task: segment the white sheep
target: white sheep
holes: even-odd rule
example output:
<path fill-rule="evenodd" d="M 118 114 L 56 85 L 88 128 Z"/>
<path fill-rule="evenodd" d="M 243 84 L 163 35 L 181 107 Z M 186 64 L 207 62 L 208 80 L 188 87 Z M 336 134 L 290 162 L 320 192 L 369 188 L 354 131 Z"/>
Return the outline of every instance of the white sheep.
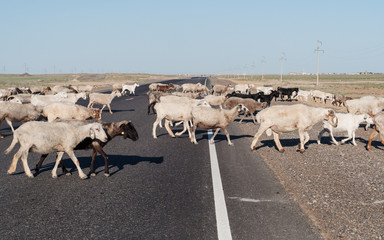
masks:
<path fill-rule="evenodd" d="M 150 111 L 151 106 L 153 111 L 155 114 L 154 105 L 158 102 L 160 102 L 160 97 L 162 96 L 169 95 L 172 93 L 157 92 L 149 91 L 147 92 L 148 98 L 148 113 L 149 115 Z"/>
<path fill-rule="evenodd" d="M 257 92 L 262 92 L 266 95 L 272 94 L 271 93 L 273 89 L 274 91 L 273 87 L 258 86 L 260 87 L 256 87 Z"/>
<path fill-rule="evenodd" d="M 365 114 L 363 113 L 375 115 L 380 112 L 384 109 L 384 98 L 379 98 L 372 96 L 364 96 L 359 99 L 355 99 L 347 100 L 345 102 L 345 106 L 347 107 L 347 111 L 350 113 L 357 114 Z M 370 126 L 371 124 L 368 123 L 365 128 L 367 130 Z"/>
<path fill-rule="evenodd" d="M 213 85 L 211 91 L 212 95 L 223 95 L 227 92 L 231 90 L 231 87 L 230 86 L 220 85 Z"/>
<path fill-rule="evenodd" d="M 163 102 L 157 103 L 154 108 L 156 109 L 157 117 L 153 125 L 152 134 L 154 139 L 158 138 L 157 137 L 156 132 L 157 125 L 161 124 L 162 119 L 166 119 L 165 123 L 165 127 L 167 131 L 171 137 L 175 137 L 175 136 L 169 127 L 169 121 L 181 121 L 184 123 L 184 127 L 183 131 L 176 133 L 177 136 L 182 135 L 187 129 L 190 137 L 191 137 L 190 128 L 188 123 L 192 118 L 192 109 L 197 106 L 202 105 L 207 106 L 205 107 L 210 107 L 208 103 L 204 100 L 199 100 L 201 101 L 197 101 L 190 103 L 185 103 Z"/>
<path fill-rule="evenodd" d="M 110 114 L 113 114 L 111 110 L 111 109 L 110 105 L 112 101 L 116 96 L 120 98 L 121 94 L 119 91 L 112 91 L 112 93 L 110 94 L 97 93 L 93 93 L 89 94 L 89 101 L 88 108 L 92 108 L 94 104 L 98 104 L 103 105 L 102 109 L 100 111 L 101 114 L 106 105 L 108 107 Z"/>
<path fill-rule="evenodd" d="M 243 93 L 244 94 L 248 93 L 248 92 L 250 88 L 248 84 L 236 84 L 234 88 L 235 92 L 239 93 Z"/>
<path fill-rule="evenodd" d="M 301 88 L 298 92 L 296 97 L 294 97 L 302 101 L 308 101 L 308 96 L 311 96 L 311 92 L 309 91 L 301 90 Z"/>
<path fill-rule="evenodd" d="M 77 104 L 56 102 L 58 103 L 53 103 L 48 105 L 43 108 L 42 115 L 48 119 L 48 122 L 52 122 L 56 119 L 70 119 L 85 120 L 90 117 L 97 119 L 100 119 L 101 112 L 99 109 L 95 108 L 88 108 Z"/>
<path fill-rule="evenodd" d="M 129 84 L 122 85 L 122 93 L 125 94 L 125 92 L 129 92 L 129 95 L 133 94 L 134 95 L 135 95 L 135 91 L 136 87 L 137 87 L 141 86 L 137 83 L 132 84 L 128 85 Z"/>
<path fill-rule="evenodd" d="M 243 104 L 249 111 L 249 112 L 252 117 L 253 122 L 256 124 L 255 118 L 253 114 L 256 111 L 261 110 L 266 107 L 267 103 L 266 102 L 260 103 L 254 100 L 255 99 L 248 98 L 230 97 L 224 103 L 225 108 L 227 109 L 231 109 L 237 105 L 239 104 Z M 245 113 L 241 119 L 240 122 L 240 124 L 245 117 L 246 117 L 247 113 Z"/>
<path fill-rule="evenodd" d="M 81 97 L 84 100 L 88 99 L 87 98 L 87 94 L 85 92 L 81 92 L 79 93 L 67 93 L 67 98 L 64 98 L 60 100 L 60 102 L 69 103 L 75 104 Z"/>
<path fill-rule="evenodd" d="M 78 86 L 72 86 L 72 88 L 76 90 L 78 93 L 83 92 L 89 93 L 93 92 L 93 89 L 98 87 L 95 84 L 94 86 L 90 85 L 80 85 Z"/>
<path fill-rule="evenodd" d="M 196 90 L 198 93 L 206 95 L 209 94 L 209 90 L 207 86 L 205 85 L 200 85 L 202 84 L 198 85 L 197 84 Z"/>
<path fill-rule="evenodd" d="M 195 133 L 197 127 L 205 129 L 216 129 L 216 130 L 209 142 L 212 144 L 214 143 L 214 139 L 221 128 L 227 137 L 228 145 L 233 145 L 233 143 L 231 142 L 229 134 L 226 129 L 229 124 L 237 117 L 240 112 L 245 111 L 249 111 L 244 105 L 240 104 L 235 107 L 229 110 L 225 109 L 217 109 L 200 106 L 195 107 L 192 111 L 193 121 L 193 125 L 191 129 L 191 143 L 198 144 L 196 140 Z"/>
<path fill-rule="evenodd" d="M 330 93 L 323 92 L 319 90 L 311 90 L 310 93 L 316 103 L 316 99 L 319 99 L 319 102 L 322 103 L 322 102 L 326 103 L 327 100 L 329 100 L 333 101 L 334 95 Z"/>
<path fill-rule="evenodd" d="M 52 95 L 32 95 L 31 98 L 31 104 L 35 105 L 35 106 L 39 105 L 40 106 L 45 106 L 49 104 L 54 102 L 58 102 L 62 100 L 63 99 L 68 97 L 68 94 L 65 92 L 59 92 L 58 94 Z"/>
<path fill-rule="evenodd" d="M 12 125 L 12 122 L 22 122 L 24 123 L 30 121 L 35 120 L 40 116 L 42 111 L 42 107 L 38 106 L 35 106 L 31 104 L 22 104 L 10 102 L 0 102 L 0 126 L 5 119 L 12 131 L 13 132 L 15 131 Z M 4 138 L 3 137 L 0 131 L 0 138 Z"/>
<path fill-rule="evenodd" d="M 300 140 L 299 148 L 301 153 L 305 152 L 304 146 L 309 140 L 308 131 L 317 123 L 323 120 L 326 120 L 335 127 L 337 126 L 337 118 L 334 111 L 332 109 L 311 107 L 301 104 L 297 104 L 293 105 L 277 105 L 261 110 L 256 116 L 257 121 L 260 123 L 260 127 L 254 137 L 251 146 L 251 151 L 255 150 L 257 141 L 265 130 L 269 137 L 273 132 L 275 142 L 280 152 L 285 152 L 279 140 L 279 133 L 290 132 L 298 129 Z"/>
<path fill-rule="evenodd" d="M 353 113 L 355 114 L 359 113 L 361 114 L 365 113 L 369 113 L 374 115 L 380 112 L 381 112 L 384 107 L 384 98 L 379 98 L 372 96 L 364 96 L 359 99 L 355 99 L 347 100 L 345 104 L 349 113 Z"/>
<path fill-rule="evenodd" d="M 323 134 L 327 131 L 330 135 L 333 142 L 337 145 L 339 145 L 339 144 L 334 137 L 334 133 L 337 132 L 347 132 L 348 136 L 349 137 L 342 140 L 341 139 L 341 143 L 345 143 L 347 141 L 352 139 L 352 144 L 356 146 L 357 145 L 355 141 L 355 133 L 361 123 L 365 122 L 369 124 L 373 124 L 372 118 L 367 114 L 361 114 L 357 115 L 349 113 L 336 113 L 336 116 L 338 120 L 338 124 L 337 127 L 332 126 L 328 121 L 324 121 L 323 128 L 319 133 L 317 143 L 321 145 L 321 138 Z"/>
<path fill-rule="evenodd" d="M 182 92 L 192 92 L 194 93 L 198 91 L 198 88 L 202 86 L 202 84 L 200 83 L 195 84 L 191 83 L 186 83 L 181 85 L 182 89 Z"/>
<path fill-rule="evenodd" d="M 219 106 L 221 110 L 222 108 L 222 106 L 228 97 L 229 96 L 220 95 L 222 96 L 208 95 L 203 98 L 212 106 Z"/>
<path fill-rule="evenodd" d="M 70 85 L 68 86 L 57 85 L 51 88 L 51 90 L 52 94 L 56 94 L 60 92 L 73 93 L 77 93 L 77 90 Z"/>
<path fill-rule="evenodd" d="M 88 178 L 81 169 L 78 160 L 73 151 L 76 146 L 87 137 L 94 139 L 96 138 L 103 142 L 107 142 L 107 136 L 100 123 L 93 123 L 85 125 L 73 125 L 62 122 L 41 122 L 33 121 L 21 125 L 14 133 L 11 145 L 5 150 L 5 154 L 8 154 L 19 141 L 20 147 L 14 156 L 8 171 L 8 175 L 15 172 L 18 159 L 21 157 L 25 173 L 29 177 L 33 177 L 27 162 L 28 152 L 35 152 L 41 154 L 48 154 L 53 152 L 57 152 L 57 157 L 55 165 L 52 171 L 52 177 L 57 178 L 57 168 L 63 156 L 64 152 L 68 154 L 76 166 L 79 173 L 79 177 L 83 179 Z"/>
<path fill-rule="evenodd" d="M 174 92 L 171 94 L 177 96 L 182 97 L 186 97 L 190 98 L 195 99 L 202 96 L 202 92 L 193 93 L 189 92 L 185 93 L 181 92 Z"/>

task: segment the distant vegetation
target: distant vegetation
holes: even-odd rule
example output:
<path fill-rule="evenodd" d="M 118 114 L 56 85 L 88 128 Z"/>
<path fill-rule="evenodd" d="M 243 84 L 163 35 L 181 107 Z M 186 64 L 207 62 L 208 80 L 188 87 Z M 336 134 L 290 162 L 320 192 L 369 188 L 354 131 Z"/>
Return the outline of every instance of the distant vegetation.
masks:
<path fill-rule="evenodd" d="M 365 95 L 384 95 L 384 74 L 358 74 L 354 75 L 338 74 L 323 74 L 319 76 L 319 86 L 316 86 L 316 75 L 283 75 L 282 83 L 280 80 L 280 75 L 264 75 L 261 81 L 262 75 L 205 75 L 216 79 L 229 80 L 238 83 L 253 83 L 256 85 L 286 86 L 297 87 L 304 90 L 317 89 L 331 93 L 344 94 L 354 97 Z M 13 74 L 0 74 L 0 88 L 17 87 L 46 86 L 51 86 L 59 84 L 75 85 L 80 84 L 96 84 L 100 85 L 118 83 L 128 83 L 137 82 L 141 84 L 173 79 L 181 79 L 194 77 L 199 75 L 171 75 L 139 74 L 110 73 L 102 74 L 53 74 L 31 75 L 26 73 L 21 75 Z"/>
<path fill-rule="evenodd" d="M 0 88 L 15 87 L 45 86 L 50 86 L 60 84 L 70 84 L 74 85 L 79 84 L 105 84 L 131 82 L 137 82 L 144 83 L 148 82 L 165 80 L 177 78 L 179 77 L 176 75 L 166 75 L 144 74 L 131 74 L 109 73 L 104 74 L 45 74 L 39 75 L 21 74 L 22 75 L 15 74 L 0 74 Z"/>

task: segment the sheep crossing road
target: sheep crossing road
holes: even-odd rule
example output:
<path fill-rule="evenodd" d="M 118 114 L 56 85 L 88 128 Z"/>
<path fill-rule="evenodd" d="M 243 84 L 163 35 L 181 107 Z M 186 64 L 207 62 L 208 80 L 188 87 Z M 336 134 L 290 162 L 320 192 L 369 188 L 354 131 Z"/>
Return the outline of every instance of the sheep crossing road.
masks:
<path fill-rule="evenodd" d="M 172 139 L 164 128 L 157 130 L 157 139 L 152 138 L 152 126 L 156 118 L 155 114 L 147 115 L 147 95 L 148 85 L 140 85 L 136 90 L 136 94 L 131 101 L 132 96 L 123 96 L 112 100 L 113 116 L 106 109 L 102 114 L 103 121 L 113 121 L 132 120 L 140 137 L 138 141 L 116 137 L 103 149 L 109 155 L 110 177 L 104 177 L 104 159 L 98 155 L 95 164 L 96 176 L 83 180 L 77 177 L 77 170 L 68 156 L 64 155 L 64 164 L 72 171 L 72 176 L 62 175 L 60 169 L 57 180 L 52 178 L 51 174 L 55 161 L 55 154 L 50 154 L 41 167 L 39 175 L 32 179 L 25 177 L 22 166 L 18 165 L 14 174 L 6 175 L 15 150 L 8 155 L 2 153 L 11 144 L 12 132 L 6 123 L 1 126 L 1 131 L 4 136 L 0 141 L 0 235 L 2 239 L 22 239 L 32 236 L 37 239 L 229 239 L 321 239 L 311 225 L 308 217 L 304 215 L 296 203 L 290 199 L 258 154 L 249 150 L 249 145 L 254 133 L 244 134 L 237 126 L 237 122 L 230 124 L 228 128 L 234 146 L 228 146 L 226 136 L 221 132 L 215 138 L 215 145 L 218 167 L 221 178 L 225 211 L 227 211 L 229 234 L 220 235 L 221 212 L 216 212 L 217 204 L 214 198 L 209 147 L 207 137 L 207 131 L 197 128 L 196 133 L 197 145 L 191 143 L 187 133 Z M 89 172 L 91 151 L 75 151 L 81 167 L 85 173 Z M 28 157 L 29 167 L 34 166 L 38 162 L 40 154 L 30 153 Z M 166 81 L 175 84 L 200 81 L 204 84 L 202 79 Z M 86 101 L 79 99 L 80 104 L 87 105 Z M 180 131 L 184 126 L 178 126 L 174 131 Z"/>

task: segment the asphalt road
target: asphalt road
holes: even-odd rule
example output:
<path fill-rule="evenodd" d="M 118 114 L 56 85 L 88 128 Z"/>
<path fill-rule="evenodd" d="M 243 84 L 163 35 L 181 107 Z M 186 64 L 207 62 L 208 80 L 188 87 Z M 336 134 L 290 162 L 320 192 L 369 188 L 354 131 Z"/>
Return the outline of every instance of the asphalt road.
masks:
<path fill-rule="evenodd" d="M 209 239 L 218 239 L 218 231 L 212 181 L 209 147 L 206 130 L 197 130 L 198 145 L 193 145 L 186 134 L 176 138 L 171 138 L 164 129 L 157 128 L 158 139 L 153 139 L 151 132 L 156 115 L 147 115 L 147 84 L 136 88 L 136 96 L 126 96 L 114 99 L 112 103 L 113 116 L 105 109 L 102 116 L 103 121 L 111 121 L 132 120 L 139 134 L 139 140 L 135 142 L 118 137 L 114 138 L 104 149 L 109 157 L 110 177 L 104 177 L 103 172 L 104 159 L 99 155 L 96 160 L 96 176 L 81 181 L 74 165 L 65 153 L 63 162 L 72 172 L 71 176 L 62 175 L 60 168 L 57 180 L 50 177 L 56 154 L 51 154 L 44 163 L 40 173 L 32 179 L 25 176 L 20 160 L 15 174 L 6 175 L 13 155 L 18 150 L 17 146 L 8 156 L 2 152 L 10 145 L 12 134 L 7 124 L 3 122 L 1 130 L 5 138 L 0 139 L 0 239 Z M 254 133 L 243 133 L 234 122 L 228 129 L 235 146 L 228 146 L 225 135 L 219 133 L 215 144 L 231 234 L 232 239 L 320 239 L 320 236 L 307 217 L 285 191 L 258 154 L 249 150 L 250 139 Z M 89 172 L 91 151 L 75 151 L 85 173 Z M 28 159 L 32 172 L 39 158 L 38 154 L 30 153 Z M 171 80 L 176 83 L 204 81 L 203 79 Z M 173 129 L 182 129 L 181 125 Z M 87 101 L 79 101 L 84 105 Z"/>

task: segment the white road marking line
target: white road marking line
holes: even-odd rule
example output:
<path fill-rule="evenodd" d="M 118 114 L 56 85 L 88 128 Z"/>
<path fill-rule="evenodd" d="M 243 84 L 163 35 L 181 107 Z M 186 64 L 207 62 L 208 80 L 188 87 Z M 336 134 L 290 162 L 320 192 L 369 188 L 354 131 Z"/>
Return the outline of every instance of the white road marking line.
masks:
<path fill-rule="evenodd" d="M 216 152 L 215 144 L 210 144 L 208 141 L 211 165 L 212 181 L 213 185 L 214 197 L 216 217 L 218 237 L 219 240 L 231 240 L 232 238 L 229 222 L 227 210 L 225 201 L 225 197 L 222 184 L 219 167 L 218 160 Z M 208 130 L 208 139 L 210 139 L 213 135 L 212 130 Z"/>
<path fill-rule="evenodd" d="M 229 197 L 229 199 L 233 199 L 238 200 L 244 202 L 260 203 L 261 202 L 272 202 L 272 200 L 264 200 L 252 199 L 248 198 L 234 197 Z"/>

